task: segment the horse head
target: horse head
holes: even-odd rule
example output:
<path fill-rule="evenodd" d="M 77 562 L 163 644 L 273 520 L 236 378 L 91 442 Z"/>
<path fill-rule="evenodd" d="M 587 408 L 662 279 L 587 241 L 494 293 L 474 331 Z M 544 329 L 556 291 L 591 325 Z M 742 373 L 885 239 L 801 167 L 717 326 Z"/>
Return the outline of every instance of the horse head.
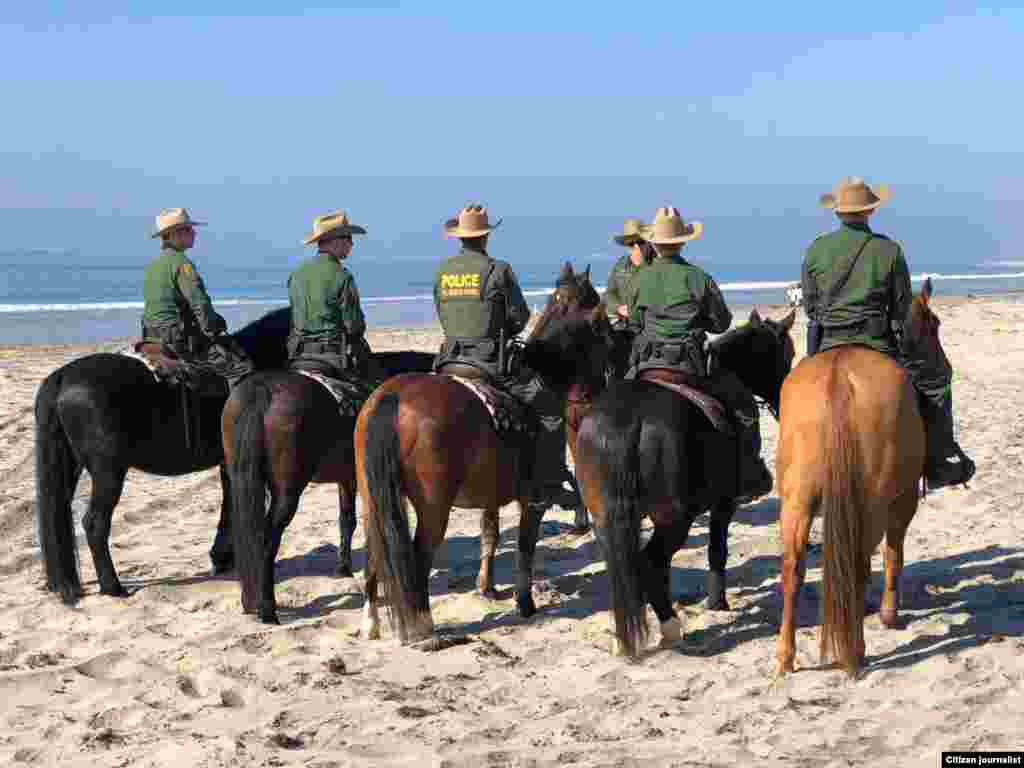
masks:
<path fill-rule="evenodd" d="M 795 354 L 795 346 L 789 333 L 795 320 L 795 308 L 780 320 L 764 319 L 754 308 L 751 312 L 748 322 L 731 330 L 715 339 L 708 347 L 713 368 L 721 367 L 734 372 L 754 394 L 766 403 L 773 416 L 778 417 L 780 394 L 783 381 L 790 371 Z"/>
<path fill-rule="evenodd" d="M 911 358 L 928 362 L 930 370 L 946 370 L 950 368 L 950 364 L 942 346 L 939 336 L 940 320 L 931 307 L 930 300 L 933 293 L 931 279 L 927 278 L 924 282 L 919 293 L 915 295 L 908 310 L 903 327 L 903 335 L 901 346 L 903 353 Z"/>
<path fill-rule="evenodd" d="M 566 263 L 559 274 L 554 292 L 550 296 L 543 312 L 534 325 L 526 341 L 523 358 L 527 366 L 538 373 L 552 389 L 565 393 L 577 382 L 582 382 L 589 391 L 600 391 L 604 383 L 604 373 L 611 344 L 611 328 L 600 296 L 590 280 L 590 267 L 581 272 L 575 272 L 571 264 Z"/>
<path fill-rule="evenodd" d="M 286 343 L 290 332 L 291 312 L 290 307 L 281 307 L 248 324 L 231 336 L 245 352 L 253 362 L 257 370 L 283 368 L 288 358 Z"/>

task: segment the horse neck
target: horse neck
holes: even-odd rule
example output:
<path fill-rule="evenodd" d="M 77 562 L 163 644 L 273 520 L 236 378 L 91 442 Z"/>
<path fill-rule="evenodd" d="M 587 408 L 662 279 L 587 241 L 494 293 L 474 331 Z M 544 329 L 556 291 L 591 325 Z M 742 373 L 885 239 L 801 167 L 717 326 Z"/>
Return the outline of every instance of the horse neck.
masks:
<path fill-rule="evenodd" d="M 760 397 L 770 400 L 777 401 L 779 394 L 778 387 L 769 382 L 761 362 L 762 356 L 752 349 L 752 340 L 739 349 L 729 349 L 719 354 L 718 363 L 720 367 L 732 373 L 752 392 Z"/>

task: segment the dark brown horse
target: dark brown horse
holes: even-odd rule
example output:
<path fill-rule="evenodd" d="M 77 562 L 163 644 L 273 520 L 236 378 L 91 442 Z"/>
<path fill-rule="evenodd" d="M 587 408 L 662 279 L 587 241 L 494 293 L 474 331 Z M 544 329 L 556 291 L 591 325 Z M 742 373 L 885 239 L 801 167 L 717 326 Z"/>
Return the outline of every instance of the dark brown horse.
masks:
<path fill-rule="evenodd" d="M 223 410 L 221 423 L 224 454 L 232 495 L 234 546 L 245 612 L 256 612 L 262 622 L 278 624 L 274 587 L 274 567 L 284 531 L 294 517 L 303 490 L 310 483 L 337 483 L 339 499 L 339 546 L 336 572 L 344 576 L 352 576 L 351 542 L 356 524 L 355 499 L 355 468 L 352 438 L 356 415 L 343 412 L 338 403 L 322 384 L 296 372 L 281 370 L 253 374 L 234 389 Z M 374 353 L 373 357 L 388 376 L 410 371 L 430 372 L 434 355 L 420 352 Z M 271 500 L 267 510 L 267 493 Z"/>
<path fill-rule="evenodd" d="M 391 379 L 375 392 L 358 416 L 355 444 L 359 494 L 364 499 L 368 557 L 364 630 L 368 640 L 380 637 L 377 584 L 381 582 L 399 638 L 405 643 L 431 635 L 433 628 L 428 595 L 428 579 L 436 548 L 443 542 L 452 506 L 482 508 L 479 592 L 489 596 L 494 594 L 493 562 L 498 538 L 498 514 L 500 506 L 515 501 L 520 509 L 516 586 L 518 613 L 529 618 L 536 610 L 531 594 L 532 566 L 543 510 L 528 503 L 531 488 L 524 466 L 530 457 L 499 437 L 485 408 L 469 387 L 446 375 L 405 375 Z M 608 340 L 605 310 L 586 273 L 575 274 L 568 263 L 559 277 L 558 287 L 524 345 L 525 366 L 541 375 L 546 384 L 559 393 L 578 393 L 577 400 L 598 391 L 603 382 Z M 407 501 L 416 511 L 416 534 L 410 535 Z"/>
<path fill-rule="evenodd" d="M 804 576 L 802 563 L 814 516 L 823 516 L 823 613 L 820 640 L 822 663 L 828 656 L 854 676 L 866 657 L 863 627 L 866 583 L 871 575 L 871 556 L 885 537 L 883 598 L 879 615 L 884 627 L 898 626 L 899 580 L 903 565 L 905 534 L 918 506 L 925 459 L 925 429 L 909 374 L 895 360 L 865 346 L 839 346 L 804 360 L 788 378 L 782 390 L 777 474 L 782 504 L 780 519 L 783 544 L 784 617 L 778 638 L 776 676 L 795 671 L 795 627 L 798 597 Z M 937 333 L 938 321 L 929 306 L 929 281 L 914 299 L 905 332 L 928 355 L 944 355 Z"/>
<path fill-rule="evenodd" d="M 708 607 L 724 609 L 728 527 L 736 508 L 736 437 L 716 431 L 704 414 L 692 402 L 656 383 L 639 380 L 613 382 L 605 393 L 594 402 L 591 413 L 581 424 L 576 446 L 577 476 L 607 563 L 616 640 L 613 651 L 634 657 L 640 653 L 647 635 L 646 603 L 650 602 L 659 620 L 663 642 L 671 643 L 681 638 L 682 627 L 671 605 L 669 586 L 671 558 L 685 543 L 694 519 L 710 507 Z M 733 373 L 775 413 L 782 384 L 795 353 L 789 331 L 795 314 L 791 313 L 781 321 L 761 320 L 754 310 L 748 323 L 713 341 L 712 364 Z M 641 517 L 646 513 L 655 525 L 648 542 L 641 541 Z"/>

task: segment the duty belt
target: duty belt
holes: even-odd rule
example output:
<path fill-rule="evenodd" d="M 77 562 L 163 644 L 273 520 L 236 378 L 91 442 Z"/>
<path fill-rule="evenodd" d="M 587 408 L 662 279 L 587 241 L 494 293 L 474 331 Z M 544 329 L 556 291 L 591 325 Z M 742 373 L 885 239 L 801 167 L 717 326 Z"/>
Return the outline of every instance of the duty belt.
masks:
<path fill-rule="evenodd" d="M 871 336 L 881 337 L 888 336 L 891 332 L 889 324 L 884 318 L 878 317 L 873 317 L 850 324 L 846 324 L 839 326 L 823 326 L 823 332 L 825 336 L 838 336 L 859 335 L 866 333 Z"/>

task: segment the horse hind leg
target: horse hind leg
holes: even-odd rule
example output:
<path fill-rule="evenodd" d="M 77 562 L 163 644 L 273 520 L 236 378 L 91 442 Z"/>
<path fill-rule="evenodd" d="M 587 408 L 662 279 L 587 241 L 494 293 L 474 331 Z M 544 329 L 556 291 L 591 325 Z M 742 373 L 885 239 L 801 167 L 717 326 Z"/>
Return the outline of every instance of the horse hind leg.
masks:
<path fill-rule="evenodd" d="M 537 609 L 532 596 L 532 583 L 535 551 L 539 536 L 541 524 L 545 510 L 543 505 L 530 503 L 526 498 L 521 498 L 516 502 L 520 509 L 520 518 L 516 567 L 516 603 L 521 618 L 528 618 L 534 615 Z"/>
<path fill-rule="evenodd" d="M 289 492 L 274 496 L 266 523 L 266 530 L 264 541 L 263 561 L 260 568 L 259 581 L 259 603 L 257 614 L 258 620 L 268 624 L 279 624 L 275 594 L 275 566 L 284 532 L 296 513 L 300 496 L 300 492 Z"/>
<path fill-rule="evenodd" d="M 91 468 L 92 490 L 88 511 L 84 516 L 82 522 L 93 559 L 101 594 L 117 597 L 125 597 L 129 595 L 120 582 L 113 563 L 109 546 L 109 540 L 111 529 L 112 515 L 122 493 L 126 475 L 126 469 L 118 467 L 105 467 L 103 468 Z"/>
<path fill-rule="evenodd" d="M 642 553 L 643 572 L 641 576 L 642 589 L 658 619 L 661 633 L 661 647 L 670 647 L 681 640 L 684 627 L 682 622 L 672 606 L 670 590 L 671 564 L 672 558 L 685 542 L 689 532 L 693 517 L 682 509 L 678 509 L 683 518 L 675 518 L 670 526 L 656 526 L 654 533 Z"/>
<path fill-rule="evenodd" d="M 899 583 L 904 561 L 904 540 L 910 522 L 916 512 L 919 499 L 915 488 L 894 500 L 891 507 L 889 524 L 886 531 L 884 550 L 884 588 L 879 617 L 884 626 L 891 629 L 899 627 Z"/>
<path fill-rule="evenodd" d="M 730 610 L 726 595 L 726 567 L 728 555 L 728 529 L 737 508 L 735 499 L 722 499 L 714 507 L 710 518 L 708 556 L 708 571 L 706 577 L 706 609 L 714 611 L 726 611 Z"/>
<path fill-rule="evenodd" d="M 798 601 L 805 574 L 803 559 L 809 539 L 813 515 L 810 504 L 784 500 L 780 514 L 783 555 L 782 570 L 783 618 L 778 637 L 776 652 L 776 678 L 796 670 L 795 659 L 795 635 Z"/>

